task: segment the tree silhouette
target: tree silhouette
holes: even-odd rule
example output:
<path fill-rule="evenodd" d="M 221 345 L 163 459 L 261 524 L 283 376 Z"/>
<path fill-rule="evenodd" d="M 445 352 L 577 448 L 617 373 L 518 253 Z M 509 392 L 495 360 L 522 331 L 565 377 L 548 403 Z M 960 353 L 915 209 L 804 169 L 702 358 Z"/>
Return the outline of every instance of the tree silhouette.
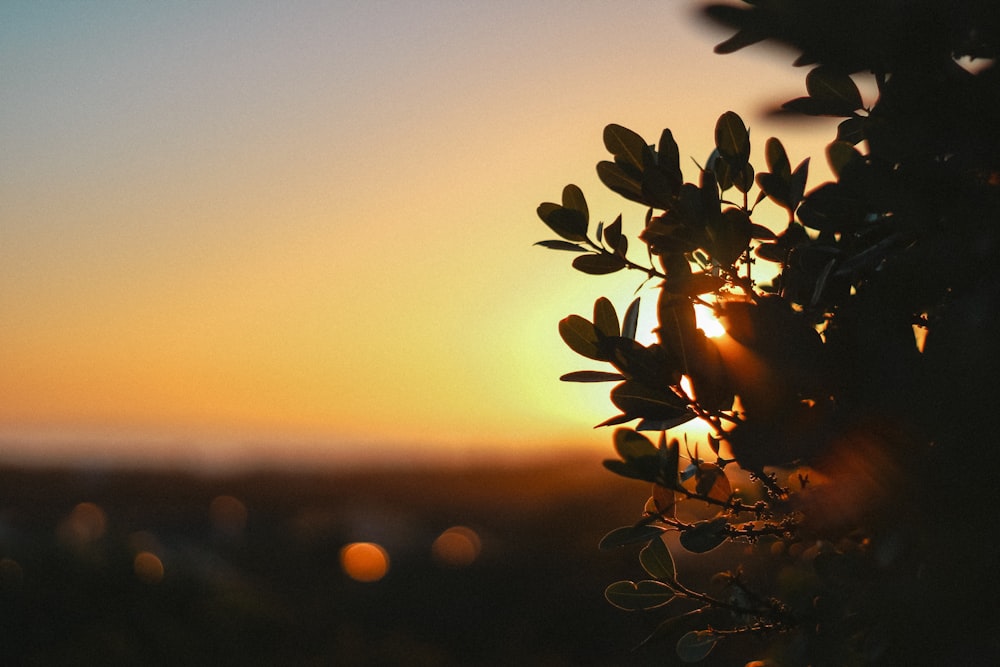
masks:
<path fill-rule="evenodd" d="M 726 111 L 715 126 L 715 150 L 689 183 L 682 174 L 680 152 L 669 129 L 653 144 L 619 124 L 605 127 L 603 140 L 612 158 L 596 166 L 604 186 L 649 210 L 637 236 L 629 239 L 622 218 L 593 227 L 583 192 L 569 184 L 559 202 L 539 205 L 538 215 L 557 237 L 539 245 L 575 254 L 573 267 L 591 275 L 635 269 L 658 283 L 656 342 L 637 342 L 638 299 L 621 316 L 607 298 L 597 299 L 591 320 L 574 314 L 559 322 L 560 335 L 573 351 L 613 369 L 570 372 L 563 381 L 615 383 L 609 395 L 618 412 L 600 425 L 616 426 L 610 471 L 651 484 L 652 492 L 635 524 L 614 530 L 600 544 L 607 549 L 637 545 L 646 580 L 614 582 L 605 593 L 611 604 L 659 619 L 646 642 L 671 641 L 682 660 L 694 662 L 728 650 L 781 665 L 914 664 L 997 664 L 1000 658 L 997 605 L 1000 583 L 998 456 L 993 409 L 1000 404 L 1000 273 L 1000 69 L 994 65 L 1000 38 L 1000 12 L 991 1 L 746 0 L 745 6 L 712 4 L 703 10 L 710 19 L 737 31 L 715 49 L 725 54 L 767 39 L 798 50 L 796 65 L 807 66 L 806 95 L 783 104 L 780 113 L 839 119 L 825 155 L 835 180 L 807 189 L 809 159 L 793 164 L 778 138 L 763 143 L 764 170 L 753 165 L 750 135 L 740 115 Z M 726 326 L 726 336 L 709 339 L 696 323 L 696 304 L 711 307 Z M 759 206 L 776 205 L 789 214 L 786 228 L 772 230 L 753 222 Z M 710 428 L 705 443 L 680 443 L 670 430 L 696 419 Z M 699 561 L 725 569 L 698 587 L 689 582 Z M 877 97 L 865 101 L 854 80 L 872 77 Z M 706 556 L 683 558 L 692 574 L 680 573 L 673 558 L 678 549 Z M 758 262 L 776 267 L 773 281 L 760 282 Z M 645 245 L 642 262 L 629 253 L 631 240 Z"/>

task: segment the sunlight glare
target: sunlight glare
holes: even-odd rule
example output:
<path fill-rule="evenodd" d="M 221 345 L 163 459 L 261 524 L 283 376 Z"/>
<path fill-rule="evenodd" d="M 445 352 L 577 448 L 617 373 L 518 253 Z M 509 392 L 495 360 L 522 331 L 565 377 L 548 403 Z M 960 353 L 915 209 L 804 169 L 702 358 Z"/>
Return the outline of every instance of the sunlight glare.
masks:
<path fill-rule="evenodd" d="M 716 338 L 725 334 L 725 330 L 722 324 L 710 307 L 702 305 L 695 305 L 697 326 L 702 329 L 708 338 Z"/>

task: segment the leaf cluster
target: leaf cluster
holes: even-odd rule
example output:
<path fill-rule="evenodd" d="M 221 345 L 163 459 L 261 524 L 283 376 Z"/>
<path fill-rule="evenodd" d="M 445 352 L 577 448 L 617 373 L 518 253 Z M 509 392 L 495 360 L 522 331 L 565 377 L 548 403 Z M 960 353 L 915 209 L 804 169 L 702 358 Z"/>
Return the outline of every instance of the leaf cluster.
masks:
<path fill-rule="evenodd" d="M 610 157 L 596 166 L 603 185 L 647 210 L 636 231 L 627 230 L 621 215 L 593 226 L 583 191 L 566 185 L 560 203 L 541 203 L 537 215 L 556 236 L 538 245 L 574 254 L 573 268 L 592 275 L 631 270 L 657 285 L 655 342 L 638 342 L 638 298 L 620 319 L 612 301 L 599 297 L 590 316 L 570 315 L 559 322 L 559 333 L 571 350 L 611 368 L 566 373 L 565 382 L 613 382 L 609 398 L 618 412 L 598 425 L 614 427 L 615 458 L 604 463 L 611 472 L 652 486 L 639 520 L 604 536 L 602 550 L 643 544 L 638 558 L 649 579 L 613 583 L 605 592 L 610 603 L 630 611 L 667 610 L 649 640 L 672 639 L 682 661 L 704 660 L 718 644 L 749 636 L 769 638 L 770 655 L 792 664 L 914 664 L 932 629 L 961 618 L 966 627 L 988 627 L 995 613 L 976 625 L 960 612 L 981 594 L 975 586 L 946 577 L 954 551 L 938 545 L 935 524 L 974 542 L 997 504 L 987 485 L 971 480 L 962 461 L 976 442 L 977 480 L 1000 472 L 1000 450 L 983 437 L 993 431 L 992 406 L 1000 401 L 1000 360 L 994 349 L 1000 314 L 1000 215 L 1000 69 L 990 63 L 976 72 L 959 66 L 957 58 L 996 58 L 1000 27 L 982 1 L 908 3 L 905 16 L 897 3 L 820 0 L 755 0 L 742 6 L 710 5 L 705 13 L 737 32 L 716 49 L 725 54 L 767 39 L 799 48 L 798 65 L 809 65 L 804 95 L 784 103 L 782 113 L 836 120 L 835 136 L 824 152 L 834 179 L 809 188 L 809 157 L 793 164 L 779 138 L 763 142 L 763 166 L 755 157 L 750 131 L 740 116 L 728 110 L 716 122 L 714 151 L 688 182 L 673 133 L 664 129 L 655 145 L 620 124 L 607 125 L 602 138 Z M 733 542 L 762 546 L 783 559 L 784 579 L 763 575 L 761 592 L 737 569 L 717 576 L 723 593 L 713 595 L 681 584 L 667 538 L 689 554 L 705 554 Z M 694 419 L 707 425 L 707 460 L 666 433 Z M 990 531 L 991 543 L 959 560 L 983 576 L 1000 550 Z M 697 324 L 695 306 L 710 307 L 726 328 L 725 336 L 710 339 Z M 917 587 L 933 600 L 934 615 L 898 614 L 886 620 L 885 609 L 910 608 Z M 781 230 L 758 225 L 760 206 L 776 206 L 788 216 Z M 870 75 L 878 95 L 866 101 L 856 82 Z M 762 283 L 758 262 L 771 266 L 774 278 Z M 954 516 L 966 516 L 968 529 L 957 530 Z M 692 519 L 677 507 L 702 508 Z M 660 432 L 656 445 L 643 433 Z M 903 551 L 900 541 L 922 545 Z"/>

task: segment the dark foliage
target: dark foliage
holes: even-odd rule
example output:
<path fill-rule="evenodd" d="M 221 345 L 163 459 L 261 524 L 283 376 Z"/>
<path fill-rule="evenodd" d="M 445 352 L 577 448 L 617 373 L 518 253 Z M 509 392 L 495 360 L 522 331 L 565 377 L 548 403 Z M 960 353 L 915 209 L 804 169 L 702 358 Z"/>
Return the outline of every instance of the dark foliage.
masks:
<path fill-rule="evenodd" d="M 807 188 L 808 158 L 794 166 L 776 137 L 764 142 L 764 170 L 753 164 L 749 131 L 737 113 L 725 112 L 716 124 L 716 150 L 691 182 L 685 182 L 672 132 L 664 131 L 657 145 L 616 124 L 605 128 L 604 143 L 614 159 L 598 164 L 598 175 L 609 189 L 649 209 L 636 239 L 648 249 L 649 264 L 632 261 L 621 218 L 590 235 L 590 216 L 582 191 L 567 185 L 561 204 L 542 204 L 538 216 L 561 238 L 543 245 L 578 253 L 573 267 L 592 274 L 634 269 L 659 282 L 657 341 L 643 346 L 605 298 L 595 304 L 593 321 L 573 315 L 560 322 L 560 334 L 572 349 L 615 370 L 569 374 L 564 380 L 617 382 L 610 399 L 619 412 L 601 425 L 638 424 L 615 432 L 616 459 L 606 464 L 615 473 L 652 484 L 652 495 L 635 525 L 611 532 L 602 547 L 645 544 L 639 557 L 649 580 L 611 584 L 606 594 L 611 604 L 631 610 L 662 609 L 663 621 L 649 640 L 670 639 L 683 660 L 704 660 L 720 645 L 745 642 L 745 653 L 779 665 L 908 664 L 996 664 L 1000 659 L 994 631 L 1000 623 L 993 601 L 1000 592 L 1000 555 L 996 528 L 998 456 L 992 413 L 1000 398 L 1000 327 L 1000 124 L 999 13 L 992 2 L 760 0 L 742 6 L 710 5 L 705 13 L 738 32 L 716 48 L 724 54 L 767 39 L 798 49 L 797 65 L 808 65 L 806 95 L 783 104 L 787 113 L 836 118 L 835 139 L 825 151 L 836 180 Z M 733 542 L 746 544 L 729 569 L 698 588 L 680 583 L 670 549 L 704 553 Z M 684 451 L 668 430 L 696 418 L 709 426 L 708 445 Z M 712 307 L 727 329 L 725 337 L 709 339 L 695 322 L 695 304 Z M 785 229 L 769 230 L 753 222 L 758 205 L 776 205 L 789 213 Z M 776 266 L 774 282 L 760 284 L 750 270 L 759 261 Z M 878 96 L 866 102 L 854 81 L 872 76 Z M 708 508 L 699 515 L 679 514 L 679 504 Z M 642 431 L 660 432 L 656 445 Z"/>

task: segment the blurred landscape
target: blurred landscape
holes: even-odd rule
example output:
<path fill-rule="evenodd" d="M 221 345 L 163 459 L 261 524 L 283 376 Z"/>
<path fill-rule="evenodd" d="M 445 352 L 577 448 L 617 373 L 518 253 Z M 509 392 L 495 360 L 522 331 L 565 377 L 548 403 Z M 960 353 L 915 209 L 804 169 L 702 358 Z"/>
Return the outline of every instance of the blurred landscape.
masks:
<path fill-rule="evenodd" d="M 603 598 L 604 587 L 615 580 L 643 578 L 634 548 L 602 553 L 596 546 L 604 532 L 634 521 L 645 497 L 643 484 L 614 477 L 591 454 L 580 459 L 518 467 L 371 469 L 349 472 L 246 472 L 231 476 L 148 470 L 3 468 L 0 472 L 0 660 L 5 664 L 536 665 L 603 665 L 670 664 L 677 661 L 670 644 L 632 651 L 663 616 L 644 618 L 612 608 Z M 388 569 L 379 580 L 352 580 L 340 562 L 344 547 L 357 542 L 377 545 L 388 558 Z M 453 550 L 440 537 L 450 529 Z"/>

